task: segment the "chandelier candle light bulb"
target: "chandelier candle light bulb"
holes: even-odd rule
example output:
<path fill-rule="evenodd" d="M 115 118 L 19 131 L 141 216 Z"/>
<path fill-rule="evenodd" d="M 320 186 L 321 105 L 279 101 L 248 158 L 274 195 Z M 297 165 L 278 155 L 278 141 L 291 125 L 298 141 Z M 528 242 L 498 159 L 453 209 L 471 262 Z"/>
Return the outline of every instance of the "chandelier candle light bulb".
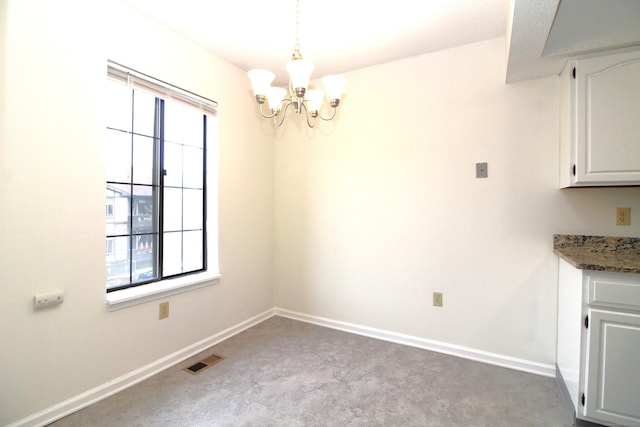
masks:
<path fill-rule="evenodd" d="M 288 107 L 293 104 L 296 113 L 301 114 L 304 110 L 308 127 L 313 128 L 316 124 L 316 117 L 328 121 L 334 118 L 342 96 L 343 88 L 347 80 L 343 77 L 334 75 L 327 76 L 322 79 L 327 99 L 332 110 L 331 116 L 327 117 L 322 116 L 320 112 L 325 94 L 318 90 L 308 90 L 309 81 L 314 68 L 313 63 L 302 58 L 299 47 L 299 0 L 296 0 L 296 43 L 291 61 L 287 63 L 286 68 L 289 74 L 289 97 L 286 97 L 288 91 L 283 88 L 270 86 L 276 76 L 272 72 L 262 69 L 253 69 L 248 72 L 248 77 L 252 84 L 254 95 L 259 106 L 259 113 L 266 118 L 274 118 L 274 122 L 279 126 L 283 124 Z M 265 114 L 262 109 L 262 105 L 266 102 L 268 103 L 269 113 Z"/>

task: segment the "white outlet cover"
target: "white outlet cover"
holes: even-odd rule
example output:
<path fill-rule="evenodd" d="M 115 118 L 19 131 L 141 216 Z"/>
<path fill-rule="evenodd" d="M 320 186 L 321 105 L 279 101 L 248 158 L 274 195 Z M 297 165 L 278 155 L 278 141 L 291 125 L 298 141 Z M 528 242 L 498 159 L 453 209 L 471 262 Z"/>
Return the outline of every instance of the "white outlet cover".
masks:
<path fill-rule="evenodd" d="M 50 306 L 55 305 L 62 304 L 64 300 L 64 292 L 61 290 L 46 293 L 36 294 L 34 297 L 34 304 L 35 308 L 41 308 Z"/>

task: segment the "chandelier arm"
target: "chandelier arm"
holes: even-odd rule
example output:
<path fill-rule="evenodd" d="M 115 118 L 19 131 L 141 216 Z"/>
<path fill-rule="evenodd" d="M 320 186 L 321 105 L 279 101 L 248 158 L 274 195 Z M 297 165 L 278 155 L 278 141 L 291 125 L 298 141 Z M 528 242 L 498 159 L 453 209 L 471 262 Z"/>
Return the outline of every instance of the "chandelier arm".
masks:
<path fill-rule="evenodd" d="M 337 109 L 337 107 L 332 107 L 333 109 L 332 115 L 329 117 L 323 117 L 321 113 L 320 115 L 320 112 L 318 112 L 318 116 L 323 120 L 325 121 L 329 121 L 333 119 L 336 115 Z"/>
<path fill-rule="evenodd" d="M 313 117 L 313 122 L 311 122 L 309 118 L 310 114 L 310 113 L 305 103 L 303 102 L 301 102 L 301 107 L 304 108 L 305 112 L 305 116 L 307 123 L 307 124 L 310 128 L 314 128 L 317 122 L 315 117 Z"/>
<path fill-rule="evenodd" d="M 282 102 L 287 101 L 286 106 L 285 104 L 284 109 L 281 109 L 282 115 L 281 121 L 278 124 L 277 117 L 274 116 L 274 123 L 279 127 L 283 124 L 286 116 L 286 113 L 289 107 L 292 103 L 291 99 L 289 98 L 285 98 Z"/>
<path fill-rule="evenodd" d="M 276 116 L 277 116 L 278 112 L 275 112 L 271 114 L 267 115 L 262 111 L 262 103 L 260 103 L 259 106 L 259 111 L 261 115 L 265 118 L 272 118 Z"/>

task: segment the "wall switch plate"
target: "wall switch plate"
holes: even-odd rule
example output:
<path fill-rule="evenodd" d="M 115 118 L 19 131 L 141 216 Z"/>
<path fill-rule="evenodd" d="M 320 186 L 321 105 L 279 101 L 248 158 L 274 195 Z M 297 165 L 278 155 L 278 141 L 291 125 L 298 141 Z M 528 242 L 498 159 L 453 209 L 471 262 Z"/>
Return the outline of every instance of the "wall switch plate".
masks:
<path fill-rule="evenodd" d="M 443 305 L 443 294 L 440 292 L 433 292 L 433 306 L 440 307 L 444 306 Z"/>
<path fill-rule="evenodd" d="M 487 178 L 488 176 L 488 163 L 484 162 L 482 163 L 476 163 L 476 178 Z"/>
<path fill-rule="evenodd" d="M 161 320 L 169 317 L 169 301 L 160 303 L 159 308 L 159 319 Z"/>
<path fill-rule="evenodd" d="M 616 225 L 629 226 L 630 224 L 630 208 L 617 208 L 616 211 Z"/>
<path fill-rule="evenodd" d="M 54 305 L 62 304 L 64 300 L 64 294 L 63 290 L 53 291 L 53 292 L 37 294 L 34 297 L 34 307 L 37 309 L 46 307 Z"/>

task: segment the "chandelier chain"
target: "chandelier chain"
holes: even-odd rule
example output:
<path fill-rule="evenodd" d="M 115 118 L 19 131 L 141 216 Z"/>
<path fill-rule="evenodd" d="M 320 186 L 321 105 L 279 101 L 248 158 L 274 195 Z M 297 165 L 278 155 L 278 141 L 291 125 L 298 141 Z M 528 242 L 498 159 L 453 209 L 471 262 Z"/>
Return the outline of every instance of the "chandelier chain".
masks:
<path fill-rule="evenodd" d="M 300 6 L 300 0 L 296 0 L 296 22 L 295 27 L 296 39 L 296 43 L 294 47 L 294 52 L 292 56 L 292 60 L 301 59 L 302 59 L 302 56 L 300 52 L 299 31 L 300 25 L 299 21 L 299 17 L 300 13 L 299 14 Z"/>

